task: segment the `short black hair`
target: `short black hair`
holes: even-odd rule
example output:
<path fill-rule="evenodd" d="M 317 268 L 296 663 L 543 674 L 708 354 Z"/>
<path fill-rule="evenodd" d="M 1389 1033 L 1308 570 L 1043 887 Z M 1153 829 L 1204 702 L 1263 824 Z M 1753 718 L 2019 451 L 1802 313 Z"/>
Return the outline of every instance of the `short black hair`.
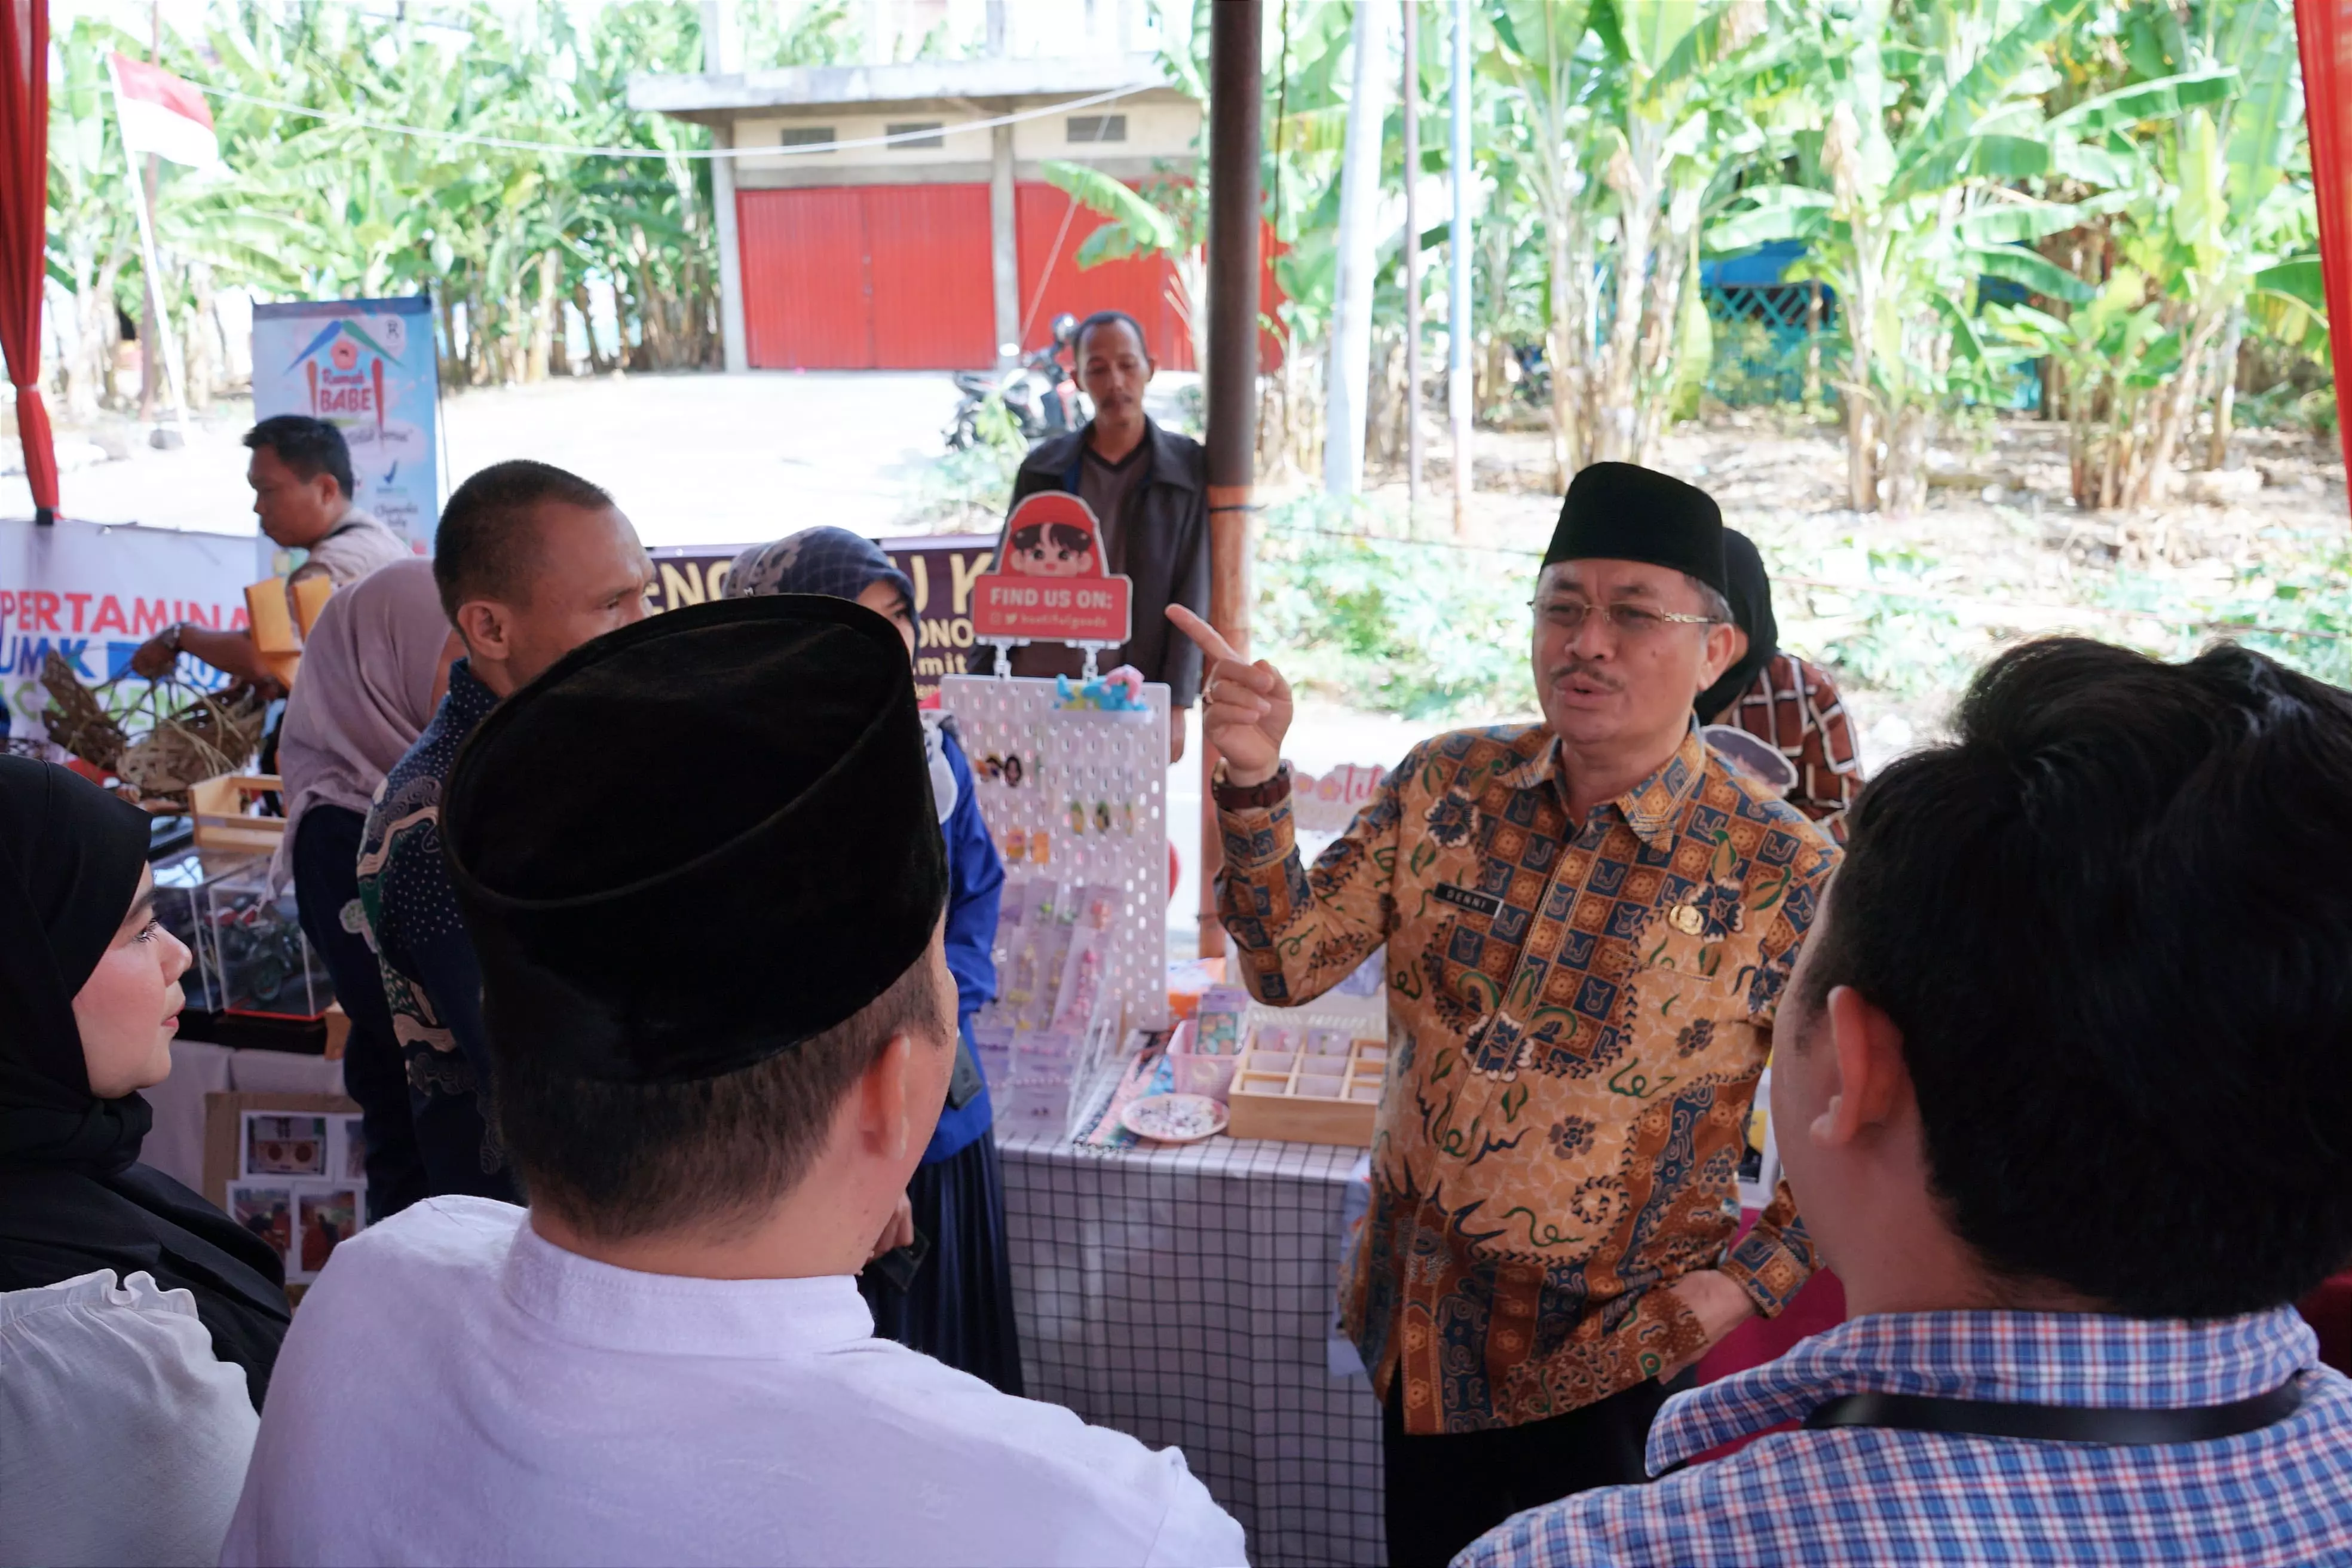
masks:
<path fill-rule="evenodd" d="M 1133 332 L 1138 346 L 1149 359 L 1150 353 L 1148 339 L 1139 321 L 1127 311 L 1112 309 L 1095 311 L 1080 321 L 1071 339 L 1074 353 L 1083 360 L 1085 341 L 1089 331 L 1115 322 L 1123 324 Z"/>
<path fill-rule="evenodd" d="M 496 1122 L 530 1194 L 588 1234 L 609 1242 L 684 1227 L 754 1221 L 804 1177 L 824 1142 L 837 1107 L 894 1036 L 903 1031 L 936 1049 L 955 1049 L 958 1026 L 949 984 L 938 975 L 935 950 L 929 948 L 880 995 L 845 1022 L 753 1065 L 709 1079 L 673 1082 L 628 1083 L 584 1079 L 556 1069 L 542 1053 L 509 1053 L 491 1035 Z"/>
<path fill-rule="evenodd" d="M 551 501 L 585 509 L 610 508 L 612 496 L 591 481 L 549 464 L 517 458 L 486 467 L 460 483 L 443 510 L 436 536 L 434 573 L 445 611 L 454 626 L 460 605 L 484 597 L 519 604 L 528 593 L 528 579 L 533 544 L 533 513 L 541 503 Z"/>
<path fill-rule="evenodd" d="M 2053 1282 L 2133 1317 L 2220 1318 L 2291 1302 L 2352 1258 L 2352 696 L 2231 644 L 2178 666 L 2085 639 L 2054 637 L 2010 649 L 1978 674 L 1958 707 L 1953 741 L 1898 759 L 1867 787 L 1849 815 L 1850 841 L 1795 1004 L 1812 1012 L 1833 985 L 1851 984 L 1901 1028 L 1935 1190 L 1958 1234 L 1988 1265 L 2015 1279 Z"/>
<path fill-rule="evenodd" d="M 262 419 L 243 437 L 243 446 L 251 450 L 270 449 L 297 477 L 308 480 L 325 471 L 334 479 L 345 500 L 355 494 L 355 479 L 348 446 L 340 429 L 331 423 L 306 416 L 288 414 Z"/>

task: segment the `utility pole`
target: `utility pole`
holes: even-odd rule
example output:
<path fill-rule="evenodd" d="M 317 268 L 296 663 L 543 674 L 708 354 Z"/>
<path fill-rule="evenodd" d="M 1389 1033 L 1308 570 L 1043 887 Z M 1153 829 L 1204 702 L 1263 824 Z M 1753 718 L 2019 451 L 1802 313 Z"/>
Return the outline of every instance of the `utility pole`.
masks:
<path fill-rule="evenodd" d="M 1471 279 L 1472 253 L 1469 187 L 1472 175 L 1470 151 L 1470 0 L 1453 0 L 1451 89 L 1451 153 L 1452 215 L 1449 239 L 1449 411 L 1452 427 L 1454 482 L 1454 525 L 1456 535 L 1465 532 L 1472 484 Z"/>
<path fill-rule="evenodd" d="M 159 313 L 155 303 L 161 289 L 161 278 L 151 278 L 142 297 L 140 324 L 141 379 L 138 420 L 142 426 L 152 423 L 156 391 L 161 378 L 158 366 Z M 153 212 L 161 177 L 157 154 L 148 153 L 138 174 L 146 212 Z M 151 64 L 160 67 L 160 0 L 151 0 Z M 143 260 L 151 270 L 156 264 L 152 246 Z"/>
<path fill-rule="evenodd" d="M 719 264 L 722 362 L 725 371 L 733 374 L 748 370 L 748 339 L 745 320 L 734 159 L 723 156 L 711 160 L 715 247 Z M 741 31 L 735 0 L 701 0 L 705 72 L 724 75 L 742 69 Z M 713 142 L 720 149 L 733 147 L 732 121 L 714 127 Z M 593 325 L 583 319 L 583 330 L 593 331 Z"/>
<path fill-rule="evenodd" d="M 1208 237 L 1208 366 L 1206 377 L 1206 445 L 1212 584 L 1209 620 L 1244 658 L 1249 649 L 1248 561 L 1255 439 L 1260 259 L 1261 57 L 1264 35 L 1261 0 L 1223 0 L 1211 10 L 1210 132 L 1210 223 Z M 1204 734 L 1201 737 L 1202 801 L 1200 837 L 1199 952 L 1205 956 L 1224 952 L 1224 935 L 1216 917 L 1214 889 L 1222 847 L 1210 783 L 1216 757 Z"/>
<path fill-rule="evenodd" d="M 1423 481 L 1423 447 L 1420 416 L 1422 329 L 1420 228 L 1416 189 L 1420 173 L 1417 0 L 1406 0 L 1402 7 L 1402 153 L 1404 170 L 1405 386 L 1404 406 L 1407 433 L 1408 521 L 1410 532 L 1418 510 Z"/>

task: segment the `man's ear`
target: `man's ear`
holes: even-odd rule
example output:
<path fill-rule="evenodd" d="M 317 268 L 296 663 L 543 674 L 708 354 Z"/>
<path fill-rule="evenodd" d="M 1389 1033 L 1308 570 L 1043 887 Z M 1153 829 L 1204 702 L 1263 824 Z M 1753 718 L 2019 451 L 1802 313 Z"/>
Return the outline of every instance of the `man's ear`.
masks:
<path fill-rule="evenodd" d="M 495 661 L 506 659 L 512 653 L 509 621 L 503 606 L 488 600 L 473 600 L 461 604 L 456 612 L 455 626 L 469 654 Z"/>
<path fill-rule="evenodd" d="M 1913 1089 L 1902 1050 L 1903 1034 L 1889 1016 L 1852 986 L 1833 986 L 1825 999 L 1827 1045 L 1833 1057 L 1837 1080 L 1824 1108 L 1808 1131 L 1814 1142 L 1826 1147 L 1850 1144 L 1887 1125 L 1909 1105 Z"/>
<path fill-rule="evenodd" d="M 912 1134 L 915 1079 L 913 1053 L 918 1044 L 907 1030 L 899 1030 L 884 1045 L 860 1079 L 858 1089 L 860 1135 L 870 1152 L 885 1159 L 903 1159 L 908 1149 Z"/>
<path fill-rule="evenodd" d="M 1745 637 L 1739 628 L 1729 625 L 1718 624 L 1707 627 L 1699 681 L 1695 690 L 1703 691 L 1723 675 L 1740 656 Z"/>

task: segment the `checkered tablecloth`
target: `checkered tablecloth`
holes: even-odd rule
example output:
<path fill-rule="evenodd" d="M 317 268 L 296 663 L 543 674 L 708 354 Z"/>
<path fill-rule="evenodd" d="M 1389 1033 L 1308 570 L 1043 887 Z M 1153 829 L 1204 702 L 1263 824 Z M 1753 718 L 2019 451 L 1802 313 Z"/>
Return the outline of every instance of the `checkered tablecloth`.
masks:
<path fill-rule="evenodd" d="M 1246 1530 L 1254 1564 L 1371 1564 L 1384 1562 L 1380 1410 L 1362 1374 L 1334 1377 L 1326 1355 L 1338 1274 L 1341 1208 L 1359 1150 L 1219 1137 L 1189 1147 L 1084 1152 L 1057 1136 L 1023 1132 L 1002 1142 L 1003 1169 L 1027 1393 L 1157 1447 L 1180 1447 L 1194 1473 Z"/>

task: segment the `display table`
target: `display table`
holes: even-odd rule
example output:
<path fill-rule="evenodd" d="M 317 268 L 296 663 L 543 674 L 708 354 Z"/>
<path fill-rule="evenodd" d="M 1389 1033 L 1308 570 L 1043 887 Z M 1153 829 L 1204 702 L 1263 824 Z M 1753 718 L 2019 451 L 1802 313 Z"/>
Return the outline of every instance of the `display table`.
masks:
<path fill-rule="evenodd" d="M 1360 1150 L 1217 1137 L 1188 1147 L 1082 1152 L 1056 1134 L 1018 1133 L 1000 1144 L 1026 1392 L 1156 1447 L 1180 1447 L 1192 1471 L 1245 1529 L 1255 1564 L 1372 1564 L 1385 1560 L 1380 1409 L 1362 1373 L 1334 1377 L 1327 1357 L 1336 1297 L 1342 1214 Z"/>
<path fill-rule="evenodd" d="M 226 1091 L 336 1094 L 343 1093 L 342 1061 L 311 1055 L 257 1049 L 236 1049 L 196 1040 L 174 1039 L 171 1044 L 172 1073 L 164 1081 L 141 1091 L 152 1110 L 152 1126 L 142 1151 L 142 1160 L 201 1194 L 204 1185 L 205 1093 Z"/>

